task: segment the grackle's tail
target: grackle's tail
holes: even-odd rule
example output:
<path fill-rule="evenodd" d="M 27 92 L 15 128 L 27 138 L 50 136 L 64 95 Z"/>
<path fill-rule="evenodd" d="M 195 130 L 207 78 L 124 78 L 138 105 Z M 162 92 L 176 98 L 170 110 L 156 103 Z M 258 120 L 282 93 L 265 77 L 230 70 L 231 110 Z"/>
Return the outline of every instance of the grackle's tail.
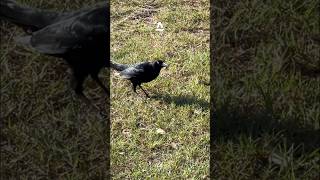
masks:
<path fill-rule="evenodd" d="M 128 68 L 130 66 L 127 65 L 116 63 L 112 61 L 110 61 L 110 67 L 116 70 L 117 71 L 122 71 Z"/>
<path fill-rule="evenodd" d="M 53 11 L 37 9 L 38 8 L 33 8 L 26 6 L 18 4 L 16 1 L 12 0 L 1 0 L 0 3 L 0 19 L 4 19 L 18 26 L 23 28 L 27 33 L 30 33 L 38 30 L 50 24 L 56 20 L 61 14 L 58 13 Z"/>

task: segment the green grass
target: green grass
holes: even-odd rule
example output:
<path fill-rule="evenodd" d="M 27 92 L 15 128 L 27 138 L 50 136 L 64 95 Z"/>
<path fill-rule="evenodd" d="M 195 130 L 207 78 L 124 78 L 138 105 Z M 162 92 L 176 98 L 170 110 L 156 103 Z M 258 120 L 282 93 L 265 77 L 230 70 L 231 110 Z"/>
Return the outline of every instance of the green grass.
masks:
<path fill-rule="evenodd" d="M 212 176 L 219 179 L 318 179 L 320 170 L 319 163 L 320 157 L 319 153 L 320 143 L 319 135 L 320 105 L 320 47 L 319 42 L 320 36 L 319 29 L 319 1 L 314 0 L 302 1 L 275 1 L 238 0 L 228 2 L 216 0 L 212 7 L 212 63 L 211 95 L 212 107 L 213 134 L 214 135 L 211 148 L 213 159 L 211 169 Z"/>
<path fill-rule="evenodd" d="M 171 67 L 162 71 L 158 79 L 143 86 L 154 98 L 146 100 L 142 93 L 138 96 L 133 93 L 128 83 L 113 76 L 111 85 L 112 95 L 111 107 L 112 137 L 112 172 L 114 179 L 133 178 L 206 178 L 209 173 L 209 86 L 204 84 L 209 83 L 209 3 L 204 1 L 198 3 L 171 1 L 156 1 L 152 3 L 144 1 L 129 1 L 125 2 L 112 2 L 112 57 L 122 63 L 129 63 L 160 58 L 165 60 Z M 76 98 L 70 88 L 70 76 L 67 65 L 61 60 L 40 55 L 15 44 L 13 38 L 24 33 L 18 28 L 5 22 L 1 22 L 1 128 L 1 174 L 4 179 L 56 178 L 65 179 L 96 179 L 103 176 L 107 169 L 106 130 L 93 111 Z M 18 1 L 35 7 L 55 9 L 76 9 L 85 5 L 79 1 L 72 3 L 57 3 L 41 1 Z M 97 104 L 103 107 L 106 99 L 98 86 L 89 78 L 85 84 L 85 93 Z M 155 23 L 160 20 L 166 28 L 162 35 L 155 31 Z M 108 75 L 107 70 L 101 73 L 102 78 Z M 152 15 L 146 12 L 151 9 Z"/>
<path fill-rule="evenodd" d="M 209 138 L 212 159 L 210 166 L 211 178 L 218 179 L 318 179 L 320 170 L 319 139 L 320 100 L 319 21 L 319 4 L 317 0 L 297 1 L 262 1 L 252 0 L 218 1 L 212 4 L 212 17 L 214 21 L 211 27 L 211 80 L 209 76 L 209 2 L 203 0 L 193 1 L 164 0 L 148 1 L 138 1 L 130 0 L 125 2 L 119 1 L 111 1 L 111 53 L 113 59 L 121 63 L 132 63 L 146 60 L 163 59 L 171 66 L 167 69 L 163 69 L 157 79 L 143 86 L 153 98 L 147 100 L 139 88 L 139 96 L 132 91 L 130 83 L 121 79 L 111 72 L 111 172 L 114 179 L 207 179 L 209 175 Z M 1 22 L 0 66 L 1 114 L 1 175 L 3 179 L 29 179 L 33 178 L 72 179 L 96 179 L 103 176 L 107 168 L 108 152 L 106 148 L 107 130 L 95 115 L 93 111 L 76 98 L 70 90 L 68 69 L 65 63 L 54 58 L 45 57 L 17 45 L 12 41 L 16 34 L 23 34 L 21 30 L 5 22 Z M 43 8 L 62 9 L 76 9 L 84 5 L 81 0 L 74 3 L 24 0 L 20 2 Z M 93 101 L 100 106 L 105 105 L 105 95 L 90 78 L 86 82 L 86 92 Z M 155 31 L 155 23 L 161 21 L 165 28 L 163 33 Z M 101 77 L 107 77 L 108 70 L 101 72 Z M 211 128 L 209 124 L 209 115 L 211 111 Z M 85 4 L 95 3 L 91 1 Z"/>
<path fill-rule="evenodd" d="M 153 82 L 142 85 L 153 98 L 146 99 L 142 91 L 138 88 L 139 96 L 132 91 L 131 84 L 111 73 L 111 119 L 112 123 L 111 127 L 111 170 L 114 179 L 185 179 L 189 178 L 196 179 L 203 179 L 209 176 L 209 86 L 204 84 L 209 83 L 209 2 L 205 1 L 178 1 L 174 0 L 142 1 L 135 1 L 131 0 L 126 2 L 118 1 L 111 1 L 111 25 L 112 29 L 111 36 L 111 51 L 113 59 L 120 63 L 134 63 L 148 60 L 163 59 L 169 65 L 169 69 L 162 69 L 159 77 Z M 162 22 L 165 29 L 162 33 L 155 31 L 157 22 Z M 159 128 L 165 133 L 158 133 Z"/>
<path fill-rule="evenodd" d="M 1 82 L 0 86 L 1 96 L 0 106 L 1 110 L 0 122 L 1 128 L 1 179 L 36 179 L 97 179 L 103 177 L 107 170 L 107 163 L 108 153 L 106 145 L 108 139 L 105 125 L 96 117 L 95 112 L 74 96 L 69 83 L 71 75 L 65 62 L 59 59 L 43 56 L 15 44 L 13 38 L 24 33 L 18 28 L 2 20 L 0 31 L 1 35 L 0 66 L 0 72 Z M 69 3 L 62 1 L 52 1 L 18 1 L 34 7 L 56 9 L 77 9 L 85 5 L 94 3 L 94 1 L 82 3 L 76 1 Z M 104 107 L 106 98 L 98 86 L 90 78 L 86 81 L 85 92 L 99 106 Z M 100 76 L 106 76 L 108 71 L 103 71 Z"/>

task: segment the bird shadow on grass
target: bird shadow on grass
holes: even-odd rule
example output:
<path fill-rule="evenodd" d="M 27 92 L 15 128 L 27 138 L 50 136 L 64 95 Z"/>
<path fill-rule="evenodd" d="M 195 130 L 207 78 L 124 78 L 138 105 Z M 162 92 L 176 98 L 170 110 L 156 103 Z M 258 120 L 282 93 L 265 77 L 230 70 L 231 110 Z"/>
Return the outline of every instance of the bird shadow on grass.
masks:
<path fill-rule="evenodd" d="M 157 93 L 153 95 L 152 98 L 155 99 L 163 101 L 168 104 L 173 103 L 178 106 L 183 106 L 192 105 L 192 106 L 194 105 L 205 109 L 209 109 L 210 105 L 210 103 L 209 102 L 202 99 L 198 99 L 197 97 L 184 95 L 175 96 L 168 94 L 159 94 Z"/>
<path fill-rule="evenodd" d="M 270 137 L 275 144 L 282 142 L 288 147 L 301 145 L 303 148 L 303 152 L 311 152 L 318 148 L 320 143 L 319 139 L 320 131 L 309 125 L 302 124 L 302 120 L 296 117 L 290 117 L 284 118 L 280 117 L 281 112 L 274 113 L 262 108 L 258 109 L 246 108 L 241 107 L 241 103 L 235 106 L 228 103 L 215 106 L 214 104 L 211 110 L 211 122 L 212 130 L 211 135 L 215 137 L 213 139 L 220 141 L 225 141 L 239 142 L 239 137 L 247 137 L 251 139 L 258 139 L 264 136 Z"/>

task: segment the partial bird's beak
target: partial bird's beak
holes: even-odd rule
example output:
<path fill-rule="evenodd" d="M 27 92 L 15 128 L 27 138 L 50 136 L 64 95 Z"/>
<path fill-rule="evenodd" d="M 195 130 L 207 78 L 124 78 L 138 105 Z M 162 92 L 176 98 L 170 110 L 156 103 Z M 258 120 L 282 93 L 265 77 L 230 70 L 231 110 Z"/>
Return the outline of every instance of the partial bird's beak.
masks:
<path fill-rule="evenodd" d="M 162 63 L 162 67 L 167 67 L 169 66 L 165 63 Z"/>

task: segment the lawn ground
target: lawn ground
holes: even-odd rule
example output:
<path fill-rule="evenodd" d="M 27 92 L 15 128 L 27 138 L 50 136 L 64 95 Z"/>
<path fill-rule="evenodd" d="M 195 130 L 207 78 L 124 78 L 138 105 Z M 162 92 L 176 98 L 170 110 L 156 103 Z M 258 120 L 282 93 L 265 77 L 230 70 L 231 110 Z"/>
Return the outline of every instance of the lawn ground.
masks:
<path fill-rule="evenodd" d="M 212 118 L 211 133 L 213 137 L 211 143 L 212 160 L 211 169 L 212 177 L 218 179 L 319 179 L 320 141 L 319 137 L 320 109 L 320 48 L 319 1 L 314 0 L 300 1 L 264 1 L 248 0 L 222 1 L 212 2 L 211 16 L 212 22 L 211 31 L 212 35 L 211 44 L 211 86 Z"/>
<path fill-rule="evenodd" d="M 134 94 L 130 83 L 119 78 L 115 73 L 111 73 L 111 142 L 111 165 L 113 177 L 117 179 L 203 179 L 207 178 L 209 174 L 209 82 L 210 78 L 209 67 L 209 1 L 182 1 L 174 0 L 138 1 L 131 0 L 127 1 L 111 1 L 111 53 L 113 60 L 122 63 L 134 63 L 148 60 L 163 59 L 170 67 L 162 70 L 159 77 L 154 81 L 143 86 L 153 98 L 147 100 L 142 91 L 138 88 L 139 95 Z M 165 28 L 163 32 L 156 31 L 156 22 L 161 22 Z"/>
<path fill-rule="evenodd" d="M 1 132 L 1 179 L 71 179 L 97 179 L 105 176 L 107 167 L 108 153 L 106 145 L 108 139 L 104 122 L 97 118 L 95 112 L 76 97 L 70 87 L 70 80 L 71 74 L 65 62 L 61 59 L 44 56 L 16 44 L 13 39 L 18 35 L 23 35 L 22 30 L 4 21 L 1 21 L 0 30 L 1 37 L 0 52 L 0 75 L 1 81 L 0 85 L 1 97 L 0 102 L 1 114 L 0 118 Z M 97 1 L 71 1 L 36 1 L 27 0 L 19 2 L 29 6 L 61 11 L 66 10 L 77 9 L 87 5 L 93 4 Z M 103 92 L 89 77 L 85 84 L 85 92 L 93 102 L 102 108 L 105 107 L 106 97 Z M 107 70 L 103 70 L 100 76 L 107 77 Z"/>

